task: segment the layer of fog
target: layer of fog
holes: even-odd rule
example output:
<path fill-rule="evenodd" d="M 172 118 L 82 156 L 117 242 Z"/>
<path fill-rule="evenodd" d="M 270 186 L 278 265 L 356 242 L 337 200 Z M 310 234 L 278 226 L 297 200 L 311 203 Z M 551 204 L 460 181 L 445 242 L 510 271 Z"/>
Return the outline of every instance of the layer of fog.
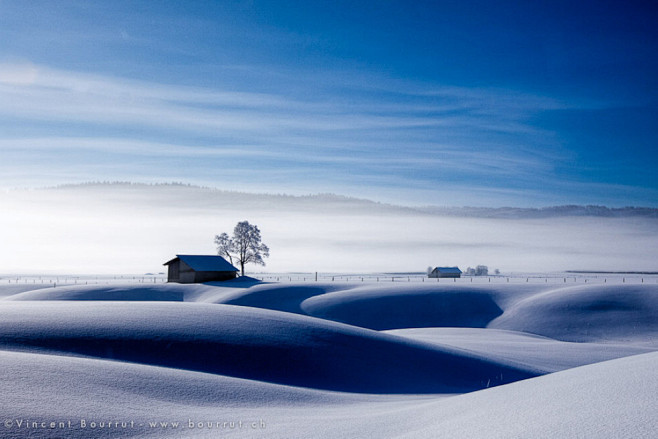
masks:
<path fill-rule="evenodd" d="M 266 267 L 248 267 L 251 271 L 363 272 L 424 271 L 426 267 L 439 265 L 467 267 L 484 264 L 502 271 L 614 270 L 656 270 L 655 262 L 658 258 L 658 220 L 652 209 L 618 211 L 580 208 L 540 210 L 534 216 L 529 209 L 506 209 L 504 215 L 496 214 L 496 209 L 474 211 L 467 209 L 414 209 L 328 195 L 301 197 L 245 194 L 178 185 L 97 184 L 37 190 L 11 190 L 0 194 L 0 271 L 6 273 L 50 272 L 69 273 L 138 273 L 163 271 L 162 263 L 177 254 L 214 254 L 213 239 L 217 233 L 230 232 L 238 221 L 246 220 L 258 225 L 271 251 Z"/>

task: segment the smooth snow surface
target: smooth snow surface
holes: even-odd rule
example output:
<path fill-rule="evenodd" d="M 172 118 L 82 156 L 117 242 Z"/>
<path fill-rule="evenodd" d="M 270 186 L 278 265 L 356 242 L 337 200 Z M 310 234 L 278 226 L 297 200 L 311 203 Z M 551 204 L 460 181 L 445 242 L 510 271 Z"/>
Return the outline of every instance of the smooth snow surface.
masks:
<path fill-rule="evenodd" d="M 658 285 L 600 285 L 598 286 L 583 286 L 558 289 L 527 298 L 507 310 L 505 314 L 490 324 L 490 328 L 509 329 L 547 336 L 555 339 L 574 342 L 597 341 L 627 342 L 632 341 L 653 343 L 658 348 Z"/>
<path fill-rule="evenodd" d="M 658 291 L 658 285 L 590 285 L 570 288 L 551 285 L 498 285 L 470 287 L 463 285 L 264 283 L 247 277 L 232 281 L 197 285 L 162 284 L 71 286 L 30 290 L 17 286 L 0 286 L 0 388 L 2 392 L 0 437 L 153 437 L 342 438 L 346 437 L 419 438 L 578 438 L 650 438 L 658 428 L 658 374 Z"/>
<path fill-rule="evenodd" d="M 414 327 L 484 327 L 492 320 L 502 314 L 502 311 L 486 290 L 462 288 L 454 289 L 431 287 L 417 287 L 413 289 L 394 287 L 376 287 L 368 286 L 309 298 L 302 303 L 301 308 L 310 315 L 378 330 Z"/>
<path fill-rule="evenodd" d="M 0 307 L 0 346 L 4 348 L 76 354 L 220 374 L 312 388 L 371 393 L 459 393 L 536 376 L 533 370 L 493 361 L 474 355 L 468 355 L 452 348 L 441 348 L 381 333 L 317 319 L 273 311 L 224 305 L 162 303 L 133 305 L 119 302 L 87 303 L 52 303 L 12 302 Z"/>
<path fill-rule="evenodd" d="M 519 332 L 490 329 L 468 328 L 414 328 L 386 331 L 389 333 L 435 344 L 442 346 L 453 346 L 494 359 L 501 361 L 514 361 L 547 372 L 551 372 L 626 356 L 649 352 L 656 349 L 623 343 L 584 343 L 564 342 L 545 337 Z"/>

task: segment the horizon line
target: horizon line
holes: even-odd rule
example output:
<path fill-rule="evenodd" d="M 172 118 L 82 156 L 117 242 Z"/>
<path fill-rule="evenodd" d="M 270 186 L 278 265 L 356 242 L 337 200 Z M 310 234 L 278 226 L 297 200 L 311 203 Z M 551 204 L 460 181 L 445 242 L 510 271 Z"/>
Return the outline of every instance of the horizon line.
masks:
<path fill-rule="evenodd" d="M 348 201 L 356 201 L 374 204 L 385 207 L 401 208 L 424 211 L 435 209 L 469 209 L 473 211 L 501 210 L 508 209 L 529 212 L 546 212 L 552 209 L 576 208 L 603 209 L 612 213 L 623 211 L 654 211 L 658 216 L 658 206 L 637 205 L 612 206 L 601 204 L 578 204 L 574 203 L 556 204 L 549 204 L 538 207 L 511 205 L 486 206 L 435 204 L 405 204 L 397 202 L 391 202 L 381 201 L 363 196 L 333 192 L 318 192 L 296 193 L 257 191 L 226 189 L 211 185 L 179 181 L 167 181 L 145 182 L 125 180 L 89 180 L 91 181 L 64 183 L 31 187 L 27 186 L 19 187 L 6 187 L 1 189 L 6 193 L 21 191 L 38 191 L 81 188 L 91 186 L 130 186 L 153 187 L 177 187 L 206 190 L 219 193 L 242 195 L 280 197 L 296 199 L 330 197 L 338 198 Z"/>

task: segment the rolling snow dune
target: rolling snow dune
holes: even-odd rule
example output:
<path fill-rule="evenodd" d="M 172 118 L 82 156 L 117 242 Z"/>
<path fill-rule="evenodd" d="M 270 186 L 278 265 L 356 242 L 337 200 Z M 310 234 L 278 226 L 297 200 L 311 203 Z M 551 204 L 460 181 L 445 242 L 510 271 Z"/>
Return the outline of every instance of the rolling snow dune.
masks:
<path fill-rule="evenodd" d="M 564 342 L 545 337 L 519 332 L 491 329 L 469 328 L 413 328 L 385 331 L 388 333 L 430 343 L 436 343 L 442 346 L 451 346 L 479 354 L 500 361 L 508 361 L 512 360 L 524 365 L 541 370 L 548 373 L 602 361 L 650 352 L 656 349 L 624 343 L 615 344 L 609 343 L 582 343 Z"/>
<path fill-rule="evenodd" d="M 214 296 L 208 292 L 206 302 L 237 305 L 292 312 L 377 330 L 413 327 L 483 327 L 502 313 L 502 310 L 525 298 L 545 291 L 547 287 L 543 285 L 499 285 L 480 287 L 458 284 L 397 284 L 392 286 L 384 284 L 367 285 L 350 283 L 345 284 L 331 283 L 294 283 L 290 284 L 266 284 L 236 291 L 231 294 L 219 293 Z"/>
<path fill-rule="evenodd" d="M 658 375 L 654 372 L 658 366 L 658 353 L 650 353 L 580 367 L 491 389 L 434 401 L 422 401 L 411 404 L 398 404 L 398 409 L 386 406 L 373 411 L 364 410 L 359 407 L 349 407 L 343 411 L 325 410 L 321 412 L 305 412 L 290 414 L 295 417 L 286 423 L 287 430 L 280 433 L 271 430 L 269 437 L 303 438 L 320 436 L 324 438 L 375 437 L 410 439 L 451 439 L 455 438 L 484 439 L 530 438 L 553 439 L 587 438 L 618 439 L 654 438 L 658 427 L 658 418 L 655 414 Z"/>
<path fill-rule="evenodd" d="M 136 306 L 130 303 L 114 302 L 7 302 L 0 305 L 0 346 L 9 349 L 64 353 L 106 358 L 220 374 L 290 385 L 322 389 L 370 393 L 452 393 L 465 392 L 537 376 L 537 371 L 517 366 L 512 362 L 501 363 L 449 347 L 443 348 L 373 331 L 295 314 L 245 307 L 183 303 L 140 303 Z"/>
<path fill-rule="evenodd" d="M 300 308 L 303 301 L 313 296 L 322 295 L 345 288 L 334 284 L 321 284 L 307 285 L 301 284 L 285 286 L 274 284 L 268 284 L 253 287 L 215 301 L 217 303 L 246 306 L 297 313 L 298 314 L 307 314 Z"/>
<path fill-rule="evenodd" d="M 453 397 L 427 397 L 356 395 L 300 389 L 193 372 L 99 360 L 0 351 L 0 359 L 6 372 L 0 378 L 0 410 L 13 425 L 0 426 L 4 438 L 39 437 L 132 437 L 217 438 L 234 432 L 238 437 L 259 438 L 324 438 L 367 437 L 425 439 L 470 438 L 505 439 L 513 437 L 555 439 L 591 437 L 602 438 L 651 438 L 658 429 L 658 419 L 655 415 L 655 395 L 658 388 L 658 353 L 639 355 L 581 367 L 486 390 Z M 22 420 L 44 422 L 72 420 L 72 427 L 64 429 L 17 428 L 16 422 Z M 90 423 L 134 421 L 135 427 L 91 428 Z M 200 427 L 197 421 L 205 423 L 245 421 L 245 427 L 231 429 L 214 424 L 210 427 Z M 180 423 L 177 427 L 149 428 L 149 421 Z M 253 421 L 259 430 L 249 426 Z"/>
<path fill-rule="evenodd" d="M 251 421 L 263 419 L 263 407 L 277 407 L 284 410 L 314 407 L 329 407 L 341 404 L 378 401 L 379 397 L 312 390 L 189 371 L 104 360 L 64 356 L 4 351 L 0 351 L 0 362 L 4 371 L 0 376 L 0 410 L 4 420 L 11 420 L 12 425 L 0 425 L 0 436 L 4 438 L 47 437 L 71 437 L 80 438 L 148 436 L 168 437 L 166 430 L 146 428 L 148 421 L 186 422 L 190 419 L 224 421 Z M 28 428 L 25 424 L 36 421 L 40 423 L 46 420 L 66 423 L 63 428 Z M 126 427 L 108 428 L 107 424 L 113 421 L 127 423 Z M 104 423 L 105 427 L 92 427 L 91 422 Z M 81 427 L 81 420 L 86 420 L 86 427 Z M 198 433 L 191 432 L 190 437 L 197 437 Z M 172 437 L 179 437 L 178 429 Z"/>
<path fill-rule="evenodd" d="M 200 301 L 209 296 L 214 300 L 224 296 L 234 294 L 236 290 L 249 287 L 260 282 L 249 279 L 243 280 L 239 278 L 228 282 L 201 284 L 180 284 L 176 283 L 158 284 L 97 285 L 73 285 L 34 289 L 26 291 L 19 291 L 15 294 L 7 296 L 0 300 L 17 301 L 38 301 L 61 300 L 90 301 Z"/>
<path fill-rule="evenodd" d="M 383 435 L 390 437 L 409 438 L 487 438 L 491 439 L 524 438 L 560 439 L 567 438 L 653 438 L 658 428 L 658 418 L 656 414 L 656 393 L 658 389 L 658 375 L 654 372 L 658 366 L 658 353 L 649 353 L 576 368 L 496 388 L 459 396 L 442 401 L 426 403 L 404 414 L 410 418 L 404 424 L 405 429 L 388 424 L 392 429 Z M 367 428 L 362 428 L 358 437 L 367 437 Z M 367 427 L 375 427 L 377 422 L 370 422 Z"/>
<path fill-rule="evenodd" d="M 17 284 L 13 285 L 3 285 L 0 289 L 0 301 L 5 297 L 14 297 L 22 293 L 38 289 L 44 288 L 40 285 L 39 286 L 26 284 Z"/>
<path fill-rule="evenodd" d="M 605 342 L 619 342 L 630 341 L 643 342 L 658 347 L 658 285 L 589 285 L 558 289 L 535 295 L 518 302 L 505 311 L 503 315 L 492 322 L 488 327 L 496 329 L 505 329 L 526 332 L 550 337 L 558 340 L 578 342 L 598 341 Z"/>
<path fill-rule="evenodd" d="M 370 437 L 425 438 L 649 438 L 658 430 L 656 407 L 658 352 L 645 353 L 658 349 L 658 286 L 645 284 L 567 286 L 535 285 L 381 284 L 269 284 L 243 278 L 234 281 L 199 285 L 162 284 L 69 286 L 23 292 L 23 288 L 0 287 L 0 391 L 1 437 L 15 438 L 34 437 L 93 437 L 216 438 L 231 434 L 248 438 Z M 38 427 L 52 421 L 65 423 L 69 419 L 73 424 L 54 428 Z M 151 421 L 177 424 L 152 427 Z"/>
<path fill-rule="evenodd" d="M 444 287 L 417 287 L 411 288 L 367 286 L 308 298 L 300 306 L 307 314 L 317 317 L 376 330 L 416 327 L 484 327 L 503 312 L 493 300 L 490 293 L 481 289 L 471 289 L 461 288 L 457 290 Z"/>

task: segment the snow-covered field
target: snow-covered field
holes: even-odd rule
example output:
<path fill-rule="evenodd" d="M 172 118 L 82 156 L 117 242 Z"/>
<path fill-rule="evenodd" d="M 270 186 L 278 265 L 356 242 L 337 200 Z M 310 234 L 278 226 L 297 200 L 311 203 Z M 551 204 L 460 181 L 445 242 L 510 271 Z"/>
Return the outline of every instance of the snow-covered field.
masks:
<path fill-rule="evenodd" d="M 346 281 L 265 282 L 250 278 L 214 284 L 182 285 L 139 279 L 116 279 L 56 286 L 24 282 L 0 282 L 0 386 L 2 390 L 0 437 L 197 437 L 338 438 L 355 437 L 446 438 L 562 438 L 569 437 L 650 438 L 658 431 L 658 283 L 632 276 L 617 282 L 550 282 L 518 278 L 491 282 Z"/>

